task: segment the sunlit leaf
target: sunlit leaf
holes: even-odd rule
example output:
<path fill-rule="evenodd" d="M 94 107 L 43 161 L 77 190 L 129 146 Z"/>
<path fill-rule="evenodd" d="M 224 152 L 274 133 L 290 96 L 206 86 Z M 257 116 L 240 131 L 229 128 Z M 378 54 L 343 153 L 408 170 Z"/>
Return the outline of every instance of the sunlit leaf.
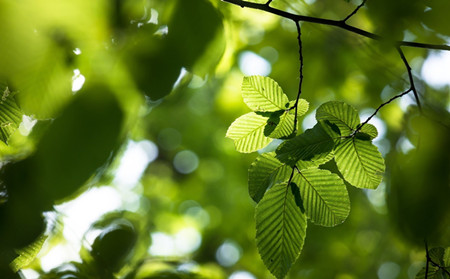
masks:
<path fill-rule="evenodd" d="M 308 111 L 309 107 L 309 102 L 304 99 L 300 98 L 297 105 L 297 115 L 298 117 L 302 116 Z M 294 100 L 293 100 L 289 102 L 289 108 L 295 107 L 294 106 L 296 101 Z M 295 109 L 291 109 L 290 112 L 291 114 L 295 114 Z"/>
<path fill-rule="evenodd" d="M 21 123 L 23 114 L 17 103 L 15 99 L 14 94 L 6 84 L 0 84 L 0 96 L 1 94 L 0 103 L 0 140 L 7 143 L 10 136 L 18 127 Z"/>
<path fill-rule="evenodd" d="M 336 101 L 332 101 L 323 104 L 317 109 L 316 113 L 316 117 L 317 121 L 328 121 L 338 127 L 340 131 L 342 136 L 347 136 L 351 134 L 356 128 L 360 121 L 357 111 L 351 106 L 343 102 Z"/>
<path fill-rule="evenodd" d="M 283 92 L 282 88 L 272 79 L 268 77 L 256 76 L 251 76 L 249 77 L 244 77 L 242 88 L 242 94 L 244 101 L 252 110 L 257 111 L 265 112 L 267 111 L 272 112 L 280 110 L 286 110 L 289 102 L 288 98 Z"/>
<path fill-rule="evenodd" d="M 329 227 L 337 225 L 345 221 L 350 211 L 350 201 L 346 187 L 342 179 L 337 175 L 327 170 L 315 169 L 307 169 L 295 174 L 293 181 L 298 185 L 306 213 L 313 223 L 320 225 Z"/>
<path fill-rule="evenodd" d="M 346 181 L 356 187 L 361 188 L 375 189 L 380 184 L 385 169 L 384 160 L 377 148 L 369 141 L 356 138 L 350 138 L 343 141 L 335 148 L 335 160 L 338 168 Z"/>
<path fill-rule="evenodd" d="M 375 126 L 374 126 L 370 124 L 366 124 L 361 128 L 360 133 L 363 133 L 369 136 L 370 141 L 378 136 L 378 132 Z"/>
<path fill-rule="evenodd" d="M 275 152 L 265 153 L 260 155 L 256 159 L 251 165 L 249 169 L 249 178 L 248 183 L 249 189 L 249 193 L 253 200 L 258 203 L 262 198 L 267 189 L 274 184 L 282 182 L 288 179 L 292 168 L 281 162 L 275 158 Z"/>
<path fill-rule="evenodd" d="M 312 129 L 308 129 L 302 134 L 281 144 L 276 151 L 277 157 L 281 162 L 285 162 L 290 165 L 296 164 L 300 170 L 318 166 L 332 159 L 333 155 L 332 152 L 334 145 L 334 141 L 325 131 L 320 125 L 315 125 Z"/>
<path fill-rule="evenodd" d="M 47 237 L 46 235 L 42 235 L 34 242 L 28 246 L 17 251 L 16 252 L 20 255 L 11 263 L 11 267 L 14 272 L 17 272 L 18 270 L 26 267 L 35 259 L 37 255 L 40 251 Z"/>
<path fill-rule="evenodd" d="M 272 138 L 280 138 L 287 137 L 293 133 L 294 131 L 294 115 L 292 114 L 288 111 L 281 111 L 282 113 L 281 114 L 277 113 L 272 113 L 272 116 L 269 118 L 268 125 L 266 128 L 265 133 L 268 136 Z M 267 131 L 269 131 L 273 129 L 266 129 L 270 127 L 269 125 L 273 125 L 275 127 L 268 135 Z"/>
<path fill-rule="evenodd" d="M 270 138 L 264 136 L 264 129 L 267 123 L 268 117 L 252 112 L 244 115 L 238 118 L 232 123 L 228 129 L 226 136 L 227 137 L 234 140 L 235 145 L 237 151 L 245 153 L 249 153 L 257 150 L 262 148 L 271 142 Z"/>
<path fill-rule="evenodd" d="M 306 227 L 307 225 L 306 218 L 296 203 L 295 198 L 290 185 L 283 183 L 274 186 L 269 190 L 257 206 L 255 215 L 256 221 L 256 239 L 259 252 L 264 263 L 274 276 L 280 279 L 284 277 L 301 252 L 306 234 Z"/>

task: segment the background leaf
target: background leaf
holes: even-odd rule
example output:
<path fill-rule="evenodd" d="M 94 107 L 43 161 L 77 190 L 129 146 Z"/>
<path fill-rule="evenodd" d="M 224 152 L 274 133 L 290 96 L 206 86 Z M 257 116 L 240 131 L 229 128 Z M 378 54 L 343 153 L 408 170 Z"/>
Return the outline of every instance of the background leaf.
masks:
<path fill-rule="evenodd" d="M 266 153 L 259 155 L 251 165 L 249 169 L 249 177 L 248 179 L 249 193 L 251 197 L 254 201 L 258 203 L 262 198 L 267 189 L 274 184 L 282 182 L 288 179 L 292 168 L 281 162 L 275 158 L 275 152 Z"/>
<path fill-rule="evenodd" d="M 284 94 L 282 88 L 272 79 L 268 77 L 256 76 L 251 76 L 249 77 L 244 77 L 242 85 L 242 94 L 244 101 L 251 110 L 264 112 L 269 111 L 271 112 L 286 109 L 289 102 L 288 97 Z"/>
<path fill-rule="evenodd" d="M 299 187 L 301 196 L 306 213 L 313 223 L 324 226 L 330 227 L 335 226 L 345 221 L 350 211 L 350 201 L 346 187 L 342 179 L 337 175 L 327 170 L 315 169 L 307 169 L 295 174 L 293 180 Z"/>
<path fill-rule="evenodd" d="M 245 153 L 250 153 L 262 148 L 271 142 L 270 138 L 264 136 L 264 129 L 267 123 L 268 117 L 258 114 L 251 112 L 240 117 L 233 122 L 227 130 L 226 137 L 233 139 L 236 147 L 237 151 Z"/>
<path fill-rule="evenodd" d="M 356 187 L 361 188 L 375 189 L 381 182 L 385 168 L 384 160 L 377 148 L 369 141 L 356 138 L 350 138 L 341 142 L 335 149 L 335 160 L 338 168 L 346 181 Z"/>
<path fill-rule="evenodd" d="M 256 207 L 256 239 L 259 252 L 265 264 L 272 274 L 279 279 L 284 278 L 292 265 L 297 259 L 301 252 L 306 234 L 306 228 L 307 224 L 305 216 L 297 205 L 290 186 L 283 182 L 272 187 Z"/>
<path fill-rule="evenodd" d="M 338 127 L 340 131 L 342 136 L 350 135 L 360 122 L 360 120 L 357 111 L 351 106 L 343 102 L 337 101 L 331 101 L 321 105 L 316 112 L 316 117 L 317 121 L 328 121 Z"/>

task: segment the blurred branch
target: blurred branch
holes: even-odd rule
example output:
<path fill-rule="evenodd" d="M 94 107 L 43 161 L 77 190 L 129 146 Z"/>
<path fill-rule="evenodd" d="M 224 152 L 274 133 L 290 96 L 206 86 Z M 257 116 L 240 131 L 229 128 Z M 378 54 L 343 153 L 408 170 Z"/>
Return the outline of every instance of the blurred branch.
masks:
<path fill-rule="evenodd" d="M 410 89 L 413 91 L 415 99 L 420 111 L 421 111 L 421 106 L 419 98 L 415 85 L 413 78 L 412 71 L 410 70 L 412 70 L 401 48 L 399 46 L 396 48 L 399 53 L 402 60 L 405 65 L 406 68 L 408 73 L 410 84 Z"/>
<path fill-rule="evenodd" d="M 340 20 L 334 20 L 315 17 L 300 15 L 291 13 L 271 7 L 267 4 L 272 1 L 268 1 L 266 4 L 262 4 L 241 0 L 221 0 L 224 2 L 230 3 L 239 6 L 243 8 L 250 8 L 265 11 L 282 17 L 288 19 L 290 19 L 296 22 L 300 22 L 300 21 L 320 24 L 324 25 L 333 26 L 355 33 L 368 38 L 380 41 L 386 41 L 383 37 L 377 34 L 369 32 L 348 24 L 344 21 Z M 422 43 L 406 41 L 394 41 L 393 44 L 395 47 L 406 46 L 419 48 L 441 50 L 445 50 L 450 51 L 450 45 L 441 45 Z"/>
<path fill-rule="evenodd" d="M 300 25 L 298 21 L 295 22 L 296 25 L 297 31 L 298 34 L 297 37 L 299 48 L 299 58 L 300 62 L 299 73 L 299 82 L 298 93 L 296 99 L 296 101 L 294 105 L 295 109 L 294 123 L 293 132 L 295 134 L 297 129 L 298 113 L 297 115 L 298 109 L 298 104 L 300 96 L 302 92 L 303 74 L 303 67 L 304 63 L 303 54 L 303 50 L 301 36 L 301 29 Z"/>
<path fill-rule="evenodd" d="M 273 0 L 268 0 L 265 5 L 269 6 L 270 4 Z"/>
<path fill-rule="evenodd" d="M 357 6 L 357 8 L 344 19 L 342 20 L 344 23 L 359 11 L 360 8 L 364 6 L 367 0 L 363 0 L 361 4 Z"/>

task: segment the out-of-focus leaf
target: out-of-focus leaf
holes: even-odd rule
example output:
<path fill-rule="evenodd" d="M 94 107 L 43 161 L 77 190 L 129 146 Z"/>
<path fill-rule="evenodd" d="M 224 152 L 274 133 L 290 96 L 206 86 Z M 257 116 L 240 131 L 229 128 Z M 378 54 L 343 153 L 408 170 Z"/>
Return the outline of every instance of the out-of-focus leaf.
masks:
<path fill-rule="evenodd" d="M 258 249 L 265 265 L 275 277 L 279 279 L 284 278 L 287 273 L 300 254 L 306 234 L 306 228 L 307 224 L 305 215 L 300 209 L 297 203 L 291 187 L 296 187 L 286 183 L 282 183 L 274 186 L 267 192 L 256 208 L 255 219 L 256 217 L 256 240 Z"/>
<path fill-rule="evenodd" d="M 284 162 L 290 165 L 296 165 L 300 170 L 318 166 L 325 163 L 333 158 L 333 154 L 332 152 L 334 145 L 334 141 L 325 131 L 320 125 L 316 125 L 311 129 L 307 130 L 302 134 L 281 144 L 276 151 L 278 159 L 282 162 Z"/>
<path fill-rule="evenodd" d="M 131 223 L 123 221 L 114 223 L 113 223 L 103 229 L 99 236 L 95 240 L 92 246 L 91 254 L 94 259 L 94 263 L 102 270 L 114 272 L 118 271 L 125 263 L 137 240 L 137 233 Z"/>
<path fill-rule="evenodd" d="M 360 188 L 374 189 L 378 187 L 382 179 L 385 168 L 384 160 L 377 148 L 369 141 L 356 138 L 350 138 L 345 140 L 335 148 L 335 160 L 338 168 L 345 180 L 354 186 Z"/>
<path fill-rule="evenodd" d="M 324 226 L 330 227 L 335 226 L 345 221 L 350 211 L 350 201 L 346 187 L 342 179 L 337 175 L 326 170 L 316 169 L 307 169 L 295 174 L 293 181 L 298 185 L 306 213 L 313 223 Z"/>
<path fill-rule="evenodd" d="M 167 39 L 169 44 L 173 47 L 175 51 L 172 55 L 176 55 L 176 60 L 177 58 L 186 69 L 192 70 L 196 62 L 204 53 L 207 49 L 209 45 L 215 38 L 217 32 L 223 28 L 221 17 L 218 12 L 208 0 L 194 0 L 188 1 L 182 0 L 178 0 L 170 21 L 168 24 L 168 32 Z"/>
<path fill-rule="evenodd" d="M 405 238 L 418 245 L 423 245 L 423 238 L 440 245 L 447 242 L 450 237 L 448 229 L 450 224 L 450 205 L 447 200 L 450 195 L 449 183 L 450 179 L 450 149 L 448 143 L 450 139 L 450 130 L 439 122 L 418 113 L 410 113 L 407 117 L 409 140 L 417 147 L 404 154 L 398 152 L 389 160 L 390 172 L 389 189 L 387 197 L 387 202 L 393 223 L 399 230 Z M 437 119 L 448 119 L 448 112 L 442 112 Z M 424 115 L 429 114 L 428 110 L 424 110 Z"/>
<path fill-rule="evenodd" d="M 28 246 L 23 248 L 16 251 L 19 255 L 11 264 L 11 267 L 14 272 L 16 272 L 21 269 L 26 267 L 34 260 L 41 249 L 48 236 L 46 235 L 42 235 L 34 242 Z"/>
<path fill-rule="evenodd" d="M 135 34 L 130 38 L 127 46 L 124 51 L 123 59 L 128 67 L 131 75 L 140 90 L 153 100 L 157 100 L 169 94 L 172 90 L 177 79 L 181 72 L 182 64 L 174 55 L 176 51 L 175 47 L 167 42 L 167 38 L 154 35 L 156 29 L 154 25 L 147 24 L 137 30 Z"/>
<path fill-rule="evenodd" d="M 262 154 L 256 158 L 249 168 L 249 177 L 248 179 L 249 193 L 253 200 L 258 203 L 262 198 L 269 187 L 273 185 L 284 181 L 288 179 L 292 169 L 275 158 L 275 153 L 271 152 Z"/>
<path fill-rule="evenodd" d="M 266 112 L 272 112 L 280 110 L 286 110 L 288 105 L 289 101 L 288 97 L 284 94 L 282 88 L 272 79 L 268 77 L 256 76 L 252 76 L 248 77 L 244 77 L 242 85 L 242 94 L 244 101 L 248 106 L 251 109 L 255 111 Z"/>
<path fill-rule="evenodd" d="M 230 126 L 227 131 L 226 136 L 234 141 L 237 151 L 245 153 L 253 152 L 264 147 L 273 140 L 264 135 L 264 129 L 267 123 L 268 117 L 252 112 L 250 112 L 240 117 L 233 122 Z"/>
<path fill-rule="evenodd" d="M 91 85 L 83 88 L 65 110 L 60 117 L 56 119 L 41 138 L 36 148 L 36 152 L 24 160 L 9 166 L 5 171 L 5 184 L 8 190 L 8 200 L 0 209 L 0 218 L 3 224 L 0 228 L 0 233 L 5 241 L 17 248 L 27 245 L 36 239 L 43 229 L 42 212 L 51 209 L 54 203 L 72 194 L 100 169 L 106 165 L 120 143 L 122 126 L 123 113 L 113 93 L 104 85 Z"/>

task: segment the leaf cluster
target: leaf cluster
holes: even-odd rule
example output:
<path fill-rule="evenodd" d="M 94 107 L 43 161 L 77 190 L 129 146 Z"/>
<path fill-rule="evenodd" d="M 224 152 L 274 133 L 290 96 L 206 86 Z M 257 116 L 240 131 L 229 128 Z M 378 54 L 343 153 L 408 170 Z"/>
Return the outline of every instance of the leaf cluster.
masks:
<path fill-rule="evenodd" d="M 252 112 L 238 118 L 228 129 L 227 136 L 234 140 L 237 150 L 241 152 L 252 152 L 265 146 L 271 141 L 271 137 L 285 139 L 275 151 L 259 155 L 249 168 L 249 194 L 256 203 L 256 239 L 259 252 L 266 266 L 278 278 L 283 278 L 301 253 L 306 233 L 307 219 L 317 225 L 332 227 L 344 222 L 350 211 L 350 202 L 345 182 L 359 188 L 374 189 L 380 184 L 385 169 L 384 160 L 372 141 L 377 135 L 377 130 L 373 125 L 360 123 L 360 119 L 356 110 L 346 103 L 334 101 L 322 104 L 316 111 L 317 124 L 303 133 L 295 136 L 294 117 L 290 115 L 293 107 L 276 82 L 267 77 L 246 77 L 243 82 L 242 93 L 245 104 L 258 112 Z M 321 167 L 333 159 L 339 172 L 335 173 Z M 297 102 L 302 116 L 308 110 L 307 101 Z M 290 116 L 280 118 L 278 124 L 270 121 L 274 114 Z M 264 133 L 269 129 L 276 131 L 287 131 L 280 134 Z"/>

